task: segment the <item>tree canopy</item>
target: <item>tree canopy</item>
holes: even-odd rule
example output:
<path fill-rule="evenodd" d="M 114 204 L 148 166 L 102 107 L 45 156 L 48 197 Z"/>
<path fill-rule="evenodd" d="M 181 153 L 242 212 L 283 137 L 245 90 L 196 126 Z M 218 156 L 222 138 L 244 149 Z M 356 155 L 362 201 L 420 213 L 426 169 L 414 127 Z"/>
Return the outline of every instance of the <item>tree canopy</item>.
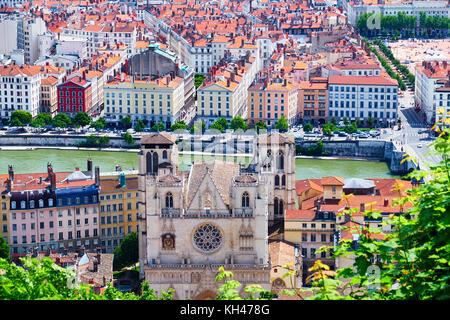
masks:
<path fill-rule="evenodd" d="M 86 126 L 90 124 L 91 120 L 90 116 L 87 113 L 79 111 L 81 112 L 77 112 L 77 113 L 72 120 L 72 124 L 75 126 L 82 126 L 80 127 Z"/>
<path fill-rule="evenodd" d="M 236 116 L 231 120 L 230 127 L 232 129 L 235 131 L 239 129 L 243 130 L 241 131 L 246 131 L 248 127 L 248 125 L 242 117 L 238 116 Z"/>
<path fill-rule="evenodd" d="M 289 126 L 286 117 L 285 119 L 285 115 L 282 115 L 275 124 L 275 128 L 279 130 L 281 132 L 286 132 L 289 128 Z"/>
<path fill-rule="evenodd" d="M 138 236 L 136 232 L 131 232 L 124 238 L 120 245 L 114 249 L 114 257 L 113 266 L 114 270 L 117 270 L 133 265 L 138 262 L 139 258 L 138 243 Z"/>

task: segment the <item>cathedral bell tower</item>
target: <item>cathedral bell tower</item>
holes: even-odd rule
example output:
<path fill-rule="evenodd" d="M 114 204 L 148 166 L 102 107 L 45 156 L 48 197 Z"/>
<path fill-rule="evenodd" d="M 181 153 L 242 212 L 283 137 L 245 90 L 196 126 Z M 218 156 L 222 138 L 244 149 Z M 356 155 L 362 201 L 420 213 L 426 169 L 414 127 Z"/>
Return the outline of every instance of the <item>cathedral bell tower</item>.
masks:
<path fill-rule="evenodd" d="M 255 150 L 255 161 L 259 169 L 258 171 L 261 177 L 266 180 L 269 186 L 269 193 L 268 197 L 269 205 L 269 226 L 284 221 L 285 209 L 295 209 L 295 145 L 294 136 L 287 134 L 281 134 L 277 132 L 272 133 L 262 134 L 258 135 Z"/>

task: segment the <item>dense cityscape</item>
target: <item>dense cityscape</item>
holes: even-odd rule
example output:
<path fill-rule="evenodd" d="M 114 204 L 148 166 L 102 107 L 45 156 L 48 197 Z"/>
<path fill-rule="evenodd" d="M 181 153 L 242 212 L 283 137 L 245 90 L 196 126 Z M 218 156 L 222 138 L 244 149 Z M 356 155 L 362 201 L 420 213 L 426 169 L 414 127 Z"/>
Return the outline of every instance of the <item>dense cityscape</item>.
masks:
<path fill-rule="evenodd" d="M 229 275 L 242 285 L 235 295 L 247 297 L 256 284 L 259 297 L 274 300 L 347 298 L 388 299 L 448 299 L 449 203 L 450 47 L 450 1 L 373 0 L 114 0 L 44 1 L 0 0 L 0 288 L 0 299 L 85 299 L 82 284 L 87 286 L 86 298 L 127 299 L 149 295 L 155 299 L 208 300 L 237 298 L 220 286 Z M 34 296 L 21 290 L 15 268 L 33 269 L 30 262 L 57 264 L 69 291 Z M 433 236 L 432 221 L 442 247 L 422 251 L 422 230 Z M 417 273 L 421 281 L 402 278 Z"/>

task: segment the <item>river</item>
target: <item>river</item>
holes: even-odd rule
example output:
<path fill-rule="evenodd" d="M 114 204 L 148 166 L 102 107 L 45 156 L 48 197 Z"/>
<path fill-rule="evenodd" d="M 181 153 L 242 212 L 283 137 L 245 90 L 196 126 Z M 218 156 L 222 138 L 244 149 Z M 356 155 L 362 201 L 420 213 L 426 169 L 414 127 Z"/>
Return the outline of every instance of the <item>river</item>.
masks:
<path fill-rule="evenodd" d="M 91 157 L 94 166 L 100 166 L 100 171 L 105 172 L 114 171 L 116 165 L 120 165 L 123 170 L 130 170 L 138 168 L 138 159 L 137 152 L 119 152 L 72 150 L 42 149 L 35 149 L 37 150 L 0 151 L 0 174 L 6 174 L 8 171 L 8 165 L 13 164 L 15 173 L 47 172 L 47 162 L 51 162 L 55 171 L 71 171 L 78 167 L 82 170 L 86 170 L 86 160 Z M 298 158 L 296 161 L 296 179 L 319 178 L 332 175 L 347 178 L 398 178 L 400 177 L 390 174 L 389 169 L 386 163 L 377 161 L 339 160 L 325 159 L 327 160 Z M 192 156 L 184 155 L 179 154 L 179 166 L 180 170 L 186 170 L 191 160 Z M 226 161 L 240 161 L 246 165 L 252 160 L 248 157 L 227 157 Z M 209 160 L 215 158 L 212 156 L 194 156 L 195 161 L 203 159 Z M 216 157 L 222 159 L 222 157 Z"/>

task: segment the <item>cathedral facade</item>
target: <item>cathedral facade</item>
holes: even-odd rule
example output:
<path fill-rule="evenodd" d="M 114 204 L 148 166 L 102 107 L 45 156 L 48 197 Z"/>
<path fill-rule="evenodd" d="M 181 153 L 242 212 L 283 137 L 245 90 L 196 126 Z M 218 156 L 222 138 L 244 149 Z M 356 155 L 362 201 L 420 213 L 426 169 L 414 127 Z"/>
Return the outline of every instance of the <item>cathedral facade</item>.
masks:
<path fill-rule="evenodd" d="M 257 142 L 261 147 L 262 154 L 255 155 L 253 164 L 244 169 L 237 163 L 216 160 L 192 164 L 189 171 L 178 171 L 178 150 L 174 136 L 162 133 L 154 133 L 142 137 L 139 155 L 140 228 L 139 237 L 139 250 L 141 278 L 147 280 L 152 288 L 158 293 L 174 288 L 174 299 L 214 299 L 220 284 L 215 281 L 220 266 L 224 266 L 225 270 L 234 272 L 234 279 L 242 283 L 241 289 L 250 284 L 258 284 L 270 291 L 270 259 L 268 241 L 268 224 L 271 219 L 283 217 L 283 212 L 291 203 L 288 185 L 294 177 L 289 176 L 288 172 L 291 168 L 289 142 L 284 136 L 276 134 L 257 137 Z M 267 165 L 272 161 L 278 161 L 283 160 L 283 165 L 272 164 L 270 170 Z M 280 199 L 283 207 L 277 202 L 273 199 Z M 267 166 L 263 169 L 260 162 Z M 273 154 L 268 154 L 269 148 Z M 274 218 L 274 211 L 278 216 Z"/>

